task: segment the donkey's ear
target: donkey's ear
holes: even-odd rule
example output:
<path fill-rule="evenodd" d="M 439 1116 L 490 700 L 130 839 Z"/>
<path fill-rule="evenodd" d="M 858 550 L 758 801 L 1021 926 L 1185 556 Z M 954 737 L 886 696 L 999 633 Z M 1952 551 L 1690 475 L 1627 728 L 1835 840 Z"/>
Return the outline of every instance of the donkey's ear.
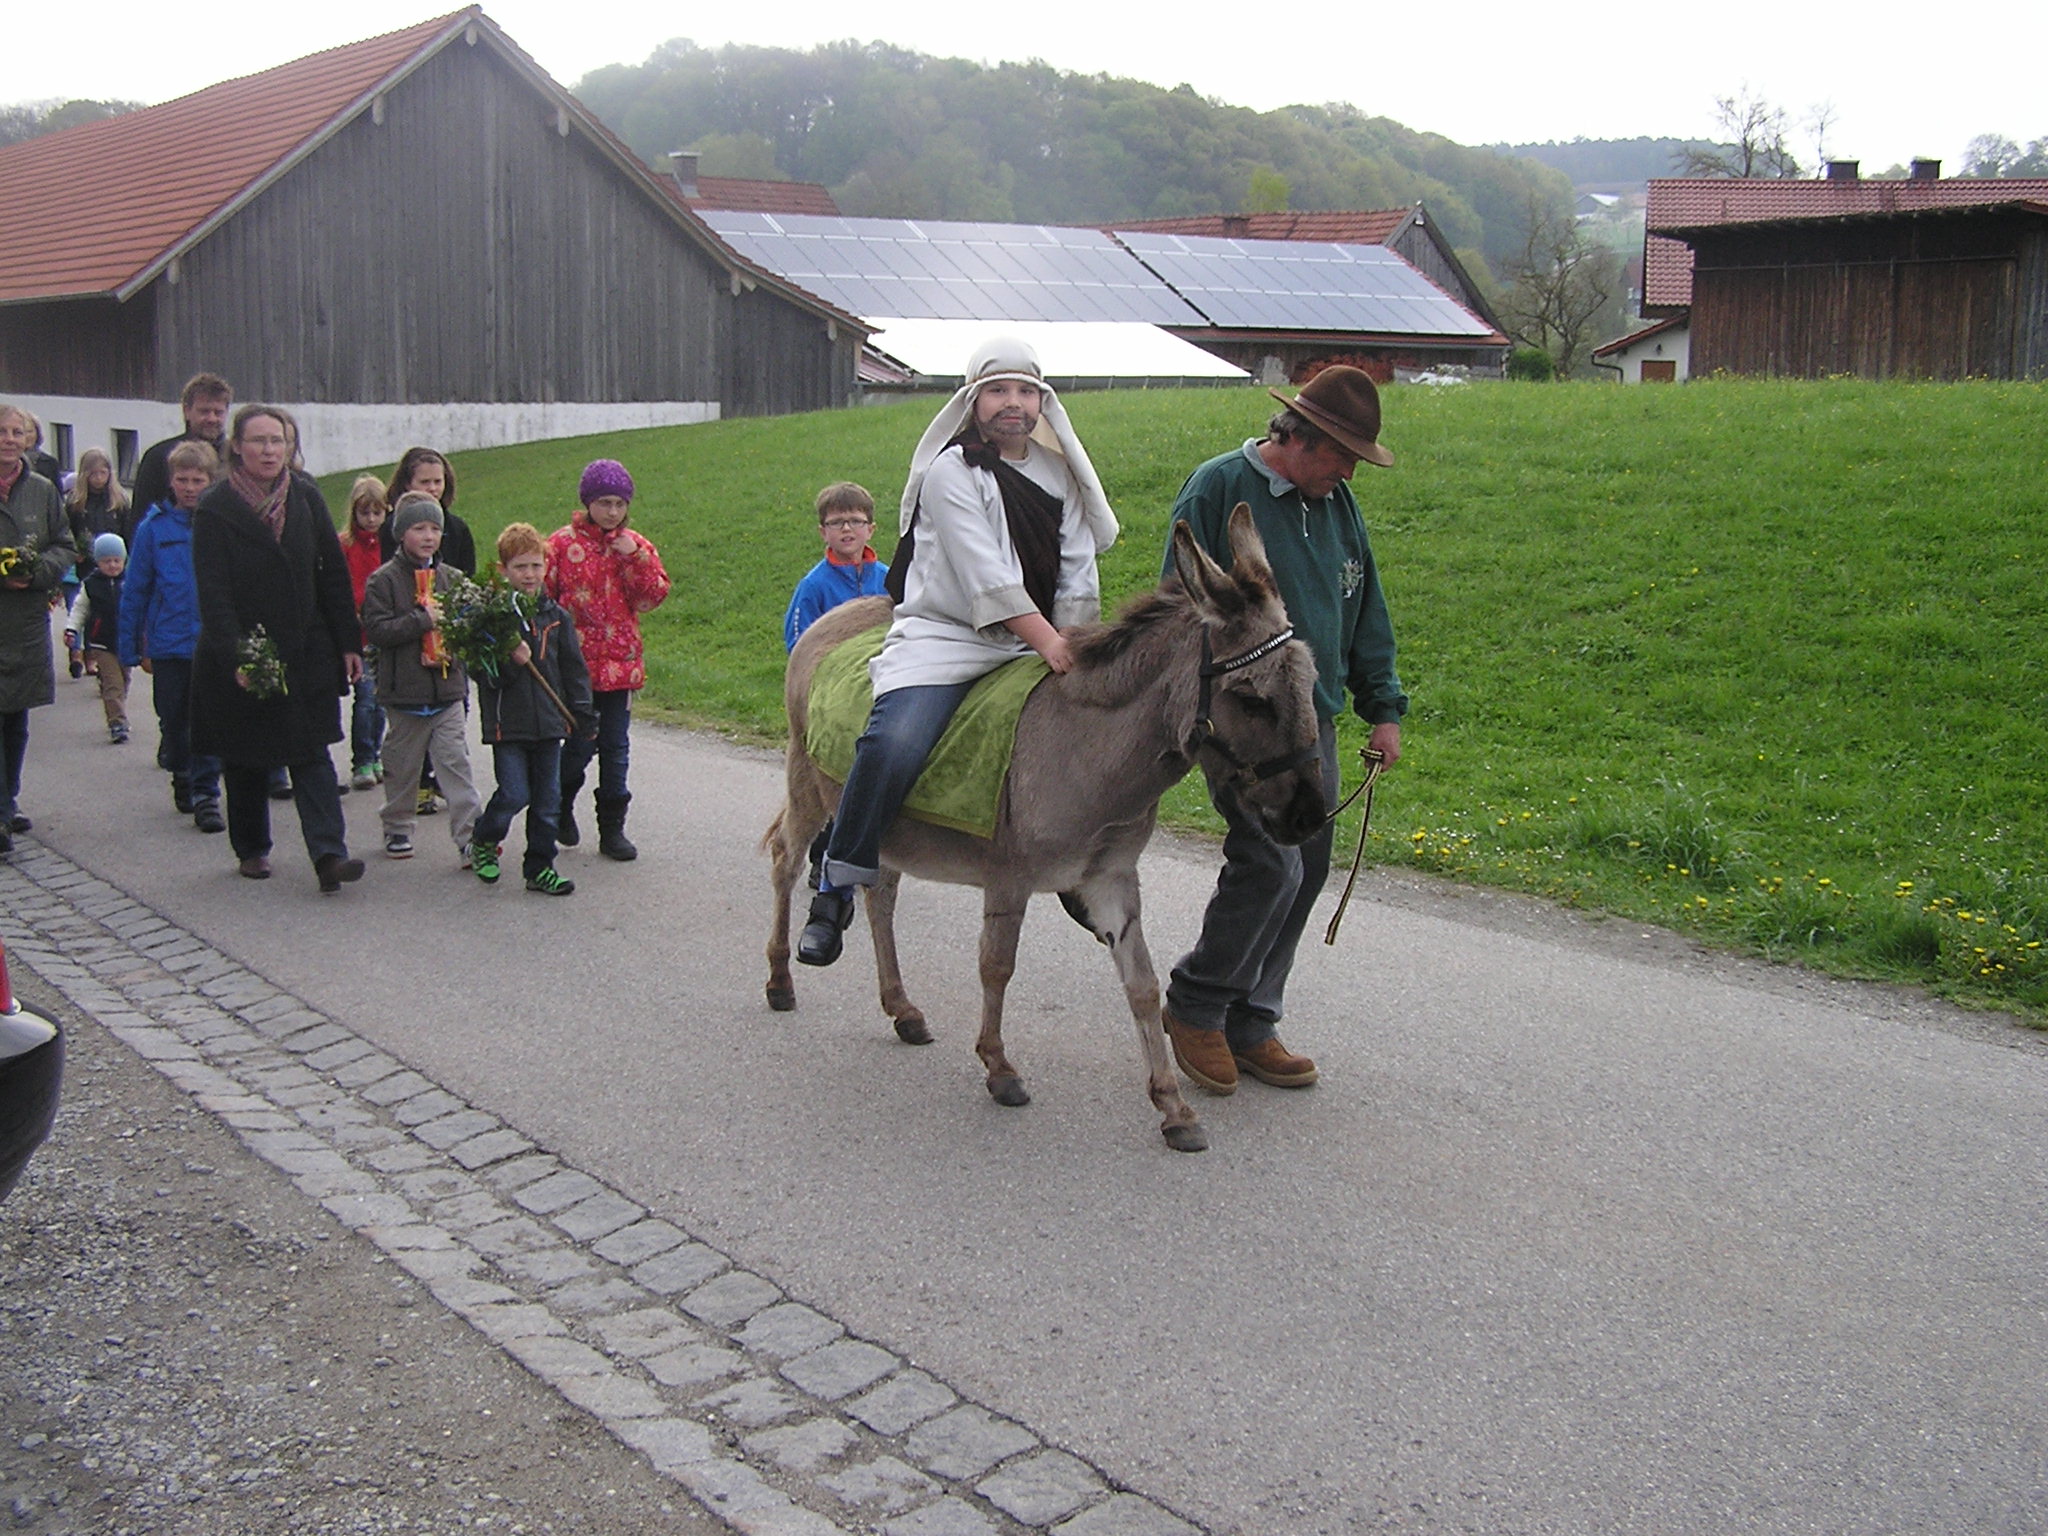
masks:
<path fill-rule="evenodd" d="M 1232 573 L 1242 588 L 1256 591 L 1258 595 L 1277 595 L 1277 585 L 1270 566 L 1263 541 L 1254 521 L 1248 503 L 1240 502 L 1233 511 L 1228 523 L 1228 534 L 1232 555 Z"/>
<path fill-rule="evenodd" d="M 1180 520 L 1174 523 L 1172 531 L 1172 548 L 1175 571 L 1185 589 L 1203 606 L 1214 607 L 1218 593 L 1229 586 L 1229 578 L 1200 546 L 1186 521 Z"/>

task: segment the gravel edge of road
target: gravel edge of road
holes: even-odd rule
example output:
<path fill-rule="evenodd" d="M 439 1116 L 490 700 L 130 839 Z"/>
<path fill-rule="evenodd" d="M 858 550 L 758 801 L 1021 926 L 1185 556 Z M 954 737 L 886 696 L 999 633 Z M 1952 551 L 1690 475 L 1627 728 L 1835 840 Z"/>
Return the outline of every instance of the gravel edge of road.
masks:
<path fill-rule="evenodd" d="M 470 1105 L 107 882 L 27 837 L 0 870 L 1 932 L 11 965 L 26 967 L 384 1259 L 726 1526 L 747 1536 L 1023 1536 L 1198 1536 L 1202 1528 L 876 1345 L 540 1147 L 495 1116 Z"/>

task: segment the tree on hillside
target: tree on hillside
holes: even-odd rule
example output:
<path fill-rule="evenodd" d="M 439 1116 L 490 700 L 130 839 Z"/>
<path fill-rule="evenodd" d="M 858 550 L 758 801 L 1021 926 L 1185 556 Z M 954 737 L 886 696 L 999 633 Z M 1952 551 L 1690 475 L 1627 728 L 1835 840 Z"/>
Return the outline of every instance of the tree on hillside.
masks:
<path fill-rule="evenodd" d="M 1984 134 L 1971 139 L 1966 149 L 1961 175 L 1968 178 L 1995 179 L 2048 176 L 2048 138 L 2035 139 L 2024 149 L 2010 138 L 1995 134 Z"/>
<path fill-rule="evenodd" d="M 1496 304 L 1501 322 L 1511 340 L 1522 346 L 1541 349 L 1553 360 L 1558 378 L 1571 378 L 1603 334 L 1618 328 L 1624 284 L 1622 260 L 1615 251 L 1592 242 L 1569 212 L 1560 213 L 1532 199 L 1525 210 L 1526 231 L 1522 248 L 1505 273 L 1509 285 Z"/>
<path fill-rule="evenodd" d="M 1515 253 L 1521 202 L 1533 189 L 1568 204 L 1569 183 L 1544 166 L 1454 144 L 1346 106 L 1288 108 L 1264 113 L 1136 80 L 1062 72 L 1040 61 L 992 65 L 932 57 L 882 43 L 839 42 L 804 51 L 736 45 L 709 50 L 681 38 L 662 45 L 642 66 L 608 66 L 583 78 L 575 93 L 645 158 L 697 146 L 704 174 L 767 174 L 752 150 L 767 144 L 779 174 L 827 185 L 848 213 L 1075 223 L 1266 209 L 1378 209 L 1425 202 L 1452 246 L 1483 249 L 1496 265 Z"/>
<path fill-rule="evenodd" d="M 140 102 L 73 100 L 61 102 L 46 101 L 0 106 L 0 145 L 16 143 L 81 124 L 121 115 L 140 108 Z"/>
<path fill-rule="evenodd" d="M 1758 95 L 1745 83 L 1738 93 L 1715 99 L 1714 121 L 1727 141 L 1705 149 L 1685 149 L 1674 159 L 1681 176 L 1774 179 L 1799 177 L 1802 169 L 1787 143 L 1789 128 L 1784 110 Z"/>

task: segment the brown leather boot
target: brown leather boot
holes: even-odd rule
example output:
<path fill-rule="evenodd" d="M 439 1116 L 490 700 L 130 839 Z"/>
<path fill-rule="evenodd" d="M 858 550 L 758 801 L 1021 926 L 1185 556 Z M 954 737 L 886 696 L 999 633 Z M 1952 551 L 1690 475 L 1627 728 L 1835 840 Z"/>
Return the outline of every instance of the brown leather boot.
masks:
<path fill-rule="evenodd" d="M 1276 1037 L 1262 1042 L 1246 1050 L 1234 1052 L 1235 1064 L 1245 1072 L 1268 1085 L 1284 1088 L 1303 1088 L 1317 1081 L 1318 1073 L 1312 1059 L 1288 1050 Z"/>
<path fill-rule="evenodd" d="M 1239 1072 L 1223 1031 L 1198 1028 L 1183 1023 L 1167 1009 L 1162 1008 L 1162 1022 L 1175 1058 L 1181 1069 L 1198 1085 L 1216 1095 L 1226 1096 L 1235 1092 Z"/>

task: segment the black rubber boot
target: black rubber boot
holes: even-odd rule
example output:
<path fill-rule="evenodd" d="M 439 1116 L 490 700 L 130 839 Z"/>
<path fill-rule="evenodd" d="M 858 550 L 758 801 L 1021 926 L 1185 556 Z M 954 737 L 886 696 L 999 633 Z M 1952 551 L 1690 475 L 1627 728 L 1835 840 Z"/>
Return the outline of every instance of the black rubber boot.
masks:
<path fill-rule="evenodd" d="M 599 851 L 606 857 L 623 862 L 637 859 L 637 847 L 625 836 L 624 825 L 631 795 L 607 796 L 601 794 L 596 797 L 596 819 L 599 836 Z"/>
<path fill-rule="evenodd" d="M 854 901 L 852 889 L 842 889 L 818 892 L 813 896 L 807 920 L 797 947 L 796 959 L 802 964 L 821 967 L 835 963 L 842 953 L 844 932 L 852 920 Z"/>
<path fill-rule="evenodd" d="M 574 815 L 574 803 L 586 780 L 580 771 L 572 778 L 565 773 L 560 786 L 560 806 L 558 818 L 557 842 L 560 847 L 571 848 L 580 846 L 581 832 Z"/>

